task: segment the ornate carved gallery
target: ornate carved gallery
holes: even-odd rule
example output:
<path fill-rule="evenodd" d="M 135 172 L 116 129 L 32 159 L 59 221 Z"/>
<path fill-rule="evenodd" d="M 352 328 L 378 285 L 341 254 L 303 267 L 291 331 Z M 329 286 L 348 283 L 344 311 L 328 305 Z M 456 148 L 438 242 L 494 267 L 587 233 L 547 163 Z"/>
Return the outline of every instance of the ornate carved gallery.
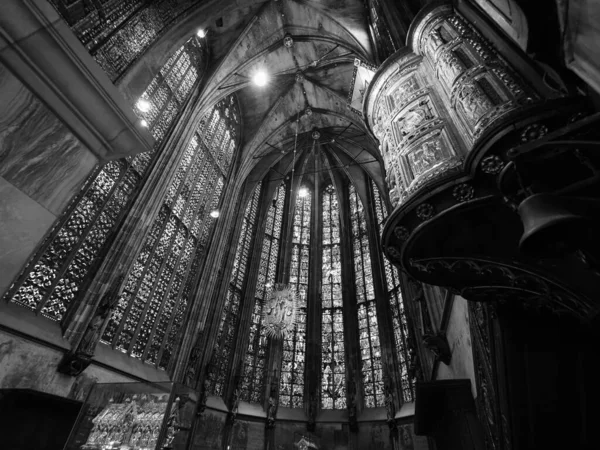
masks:
<path fill-rule="evenodd" d="M 0 406 L 3 450 L 136 450 L 521 450 L 554 448 L 599 449 L 594 411 L 600 395 L 595 366 L 600 339 L 600 96 L 600 5 L 592 0 L 236 0 L 3 0 L 0 16 Z"/>

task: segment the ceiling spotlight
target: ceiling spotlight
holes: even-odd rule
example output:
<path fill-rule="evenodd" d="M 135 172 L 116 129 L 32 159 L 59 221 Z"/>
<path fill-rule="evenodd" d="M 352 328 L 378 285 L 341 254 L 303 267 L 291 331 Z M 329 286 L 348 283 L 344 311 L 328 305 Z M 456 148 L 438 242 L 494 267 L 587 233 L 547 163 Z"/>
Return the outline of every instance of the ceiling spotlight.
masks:
<path fill-rule="evenodd" d="M 260 87 L 264 86 L 266 85 L 268 81 L 268 77 L 267 73 L 263 71 L 259 71 L 253 76 L 252 80 L 254 84 Z"/>
<path fill-rule="evenodd" d="M 151 109 L 151 105 L 150 102 L 145 99 L 141 98 L 137 101 L 136 106 L 141 112 L 147 112 Z"/>
<path fill-rule="evenodd" d="M 309 194 L 309 192 L 307 188 L 303 187 L 301 187 L 298 193 L 299 197 L 307 197 Z"/>
<path fill-rule="evenodd" d="M 294 41 L 292 37 L 289 33 L 287 33 L 284 38 L 283 42 L 285 47 L 288 48 L 289 48 L 293 47 L 294 43 Z"/>
<path fill-rule="evenodd" d="M 148 128 L 148 124 L 147 121 L 142 119 L 140 122 L 140 125 L 143 127 Z"/>
<path fill-rule="evenodd" d="M 219 212 L 218 210 L 214 210 L 210 212 L 210 216 L 213 218 L 218 218 L 219 216 Z"/>
<path fill-rule="evenodd" d="M 206 31 L 203 29 L 199 29 L 197 32 L 197 36 L 202 39 L 203 38 L 206 36 Z"/>

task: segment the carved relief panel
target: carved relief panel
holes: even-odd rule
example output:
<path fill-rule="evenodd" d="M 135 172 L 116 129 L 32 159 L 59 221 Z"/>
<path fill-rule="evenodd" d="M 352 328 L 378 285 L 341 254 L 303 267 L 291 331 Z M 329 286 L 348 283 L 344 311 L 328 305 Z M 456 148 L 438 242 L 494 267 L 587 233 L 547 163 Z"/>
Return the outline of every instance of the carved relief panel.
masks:
<path fill-rule="evenodd" d="M 514 73 L 506 62 L 497 54 L 489 43 L 466 21 L 449 6 L 434 9 L 418 26 L 413 36 L 412 45 L 416 52 L 426 56 L 442 91 L 446 93 L 448 104 L 456 113 L 458 121 L 457 126 L 472 144 L 491 123 L 525 103 L 532 101 L 534 95 Z"/>

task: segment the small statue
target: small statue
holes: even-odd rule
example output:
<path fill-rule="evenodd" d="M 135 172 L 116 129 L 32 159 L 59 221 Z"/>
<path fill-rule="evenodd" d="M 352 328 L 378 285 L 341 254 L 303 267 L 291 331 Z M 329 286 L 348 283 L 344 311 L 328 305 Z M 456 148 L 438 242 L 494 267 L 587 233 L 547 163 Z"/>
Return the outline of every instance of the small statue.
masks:
<path fill-rule="evenodd" d="M 205 411 L 206 407 L 208 394 L 209 386 L 210 383 L 208 378 L 206 377 L 203 382 L 198 405 L 198 410 L 197 414 L 200 415 Z"/>
<path fill-rule="evenodd" d="M 351 393 L 349 397 L 348 412 L 349 422 L 349 426 L 350 430 L 354 432 L 358 431 L 357 414 L 357 410 L 356 401 L 354 393 Z"/>
<path fill-rule="evenodd" d="M 316 419 L 318 408 L 318 402 L 317 397 L 313 392 L 310 396 L 309 401 L 308 418 L 307 431 L 314 432 L 316 425 Z"/>
<path fill-rule="evenodd" d="M 395 412 L 396 414 L 393 396 L 391 389 L 388 387 L 386 387 L 385 398 L 384 400 L 386 409 L 387 417 L 387 421 L 390 428 L 395 428 L 396 423 L 395 422 Z"/>
<path fill-rule="evenodd" d="M 58 372 L 73 376 L 77 376 L 83 372 L 90 364 L 96 348 L 101 336 L 105 322 L 118 302 L 120 288 L 123 282 L 125 276 L 122 272 L 113 286 L 102 297 L 95 312 L 83 334 L 82 338 L 75 350 L 68 353 L 61 360 L 58 367 Z"/>
<path fill-rule="evenodd" d="M 449 366 L 451 359 L 451 351 L 445 335 L 444 333 L 439 333 L 434 335 L 428 334 L 423 335 L 423 343 L 426 348 L 433 353 L 435 357 L 445 364 Z"/>
<path fill-rule="evenodd" d="M 269 398 L 269 404 L 267 412 L 267 428 L 273 428 L 275 424 L 277 409 L 277 403 L 274 397 L 271 395 Z"/>
<path fill-rule="evenodd" d="M 90 322 L 80 342 L 76 352 L 84 355 L 93 356 L 95 351 L 96 346 L 101 336 L 102 328 L 105 321 L 117 304 L 119 297 L 119 291 L 124 278 L 124 274 L 120 274 L 115 283 L 102 297 L 97 308 L 94 316 Z"/>
<path fill-rule="evenodd" d="M 232 405 L 230 410 L 228 414 L 228 417 L 231 423 L 234 424 L 236 423 L 237 413 L 238 415 L 240 396 L 241 392 L 239 387 L 235 389 L 233 393 L 231 405 Z"/>

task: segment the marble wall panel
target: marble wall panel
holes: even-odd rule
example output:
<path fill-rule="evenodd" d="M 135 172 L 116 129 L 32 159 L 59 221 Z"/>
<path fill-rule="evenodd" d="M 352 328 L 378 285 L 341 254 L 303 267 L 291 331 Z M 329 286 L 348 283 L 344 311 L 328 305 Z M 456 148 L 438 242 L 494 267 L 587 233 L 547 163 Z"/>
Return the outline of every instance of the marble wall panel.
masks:
<path fill-rule="evenodd" d="M 59 373 L 56 369 L 64 353 L 45 346 L 17 336 L 6 333 L 0 331 L 0 389 L 31 389 L 80 401 L 84 400 L 91 387 L 94 383 L 127 382 L 136 381 L 132 379 L 98 366 L 92 365 L 76 378 Z"/>
<path fill-rule="evenodd" d="M 229 446 L 230 450 L 264 450 L 265 442 L 265 429 L 264 422 L 241 421 L 237 421 L 234 425 L 231 432 L 232 433 L 230 441 L 231 445 Z"/>
<path fill-rule="evenodd" d="M 56 219 L 54 215 L 3 178 L 0 176 L 0 296 L 7 290 L 43 237 Z"/>
<path fill-rule="evenodd" d="M 304 436 L 310 438 L 311 434 L 307 431 L 306 422 L 297 422 L 277 421 L 274 432 L 275 434 L 275 449 L 281 448 L 285 449 L 290 448 L 290 449 L 299 447 L 298 443 L 302 438 Z"/>
<path fill-rule="evenodd" d="M 226 414 L 222 412 L 207 409 L 200 418 L 199 421 L 194 438 L 193 448 L 199 450 L 222 450 L 223 446 L 223 430 L 225 426 L 226 418 Z"/>
<path fill-rule="evenodd" d="M 362 450 L 392 450 L 393 448 L 389 427 L 387 423 L 377 422 L 365 422 L 359 424 L 358 441 L 358 448 Z"/>
<path fill-rule="evenodd" d="M 4 66 L 0 65 L 0 176 L 22 191 L 55 215 L 59 215 L 78 190 L 97 163 L 96 157 L 83 146 L 54 114 L 44 105 L 15 77 Z"/>

